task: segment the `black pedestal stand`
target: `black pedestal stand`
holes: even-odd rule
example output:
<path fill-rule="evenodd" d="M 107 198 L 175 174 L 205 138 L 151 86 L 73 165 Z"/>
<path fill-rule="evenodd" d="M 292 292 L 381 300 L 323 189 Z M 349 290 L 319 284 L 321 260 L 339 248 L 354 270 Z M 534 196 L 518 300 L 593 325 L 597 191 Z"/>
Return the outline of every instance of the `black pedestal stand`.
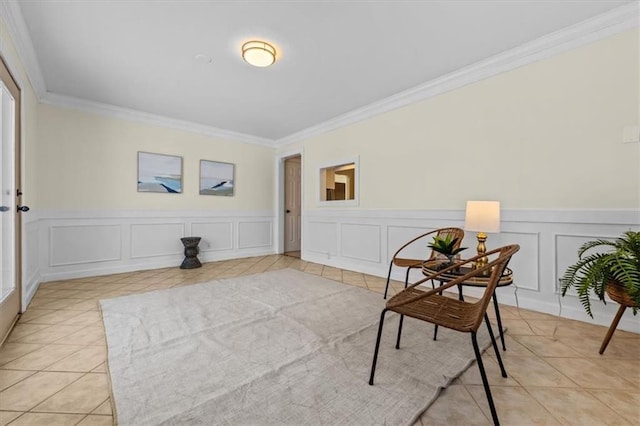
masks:
<path fill-rule="evenodd" d="M 189 269 L 198 268 L 202 266 L 202 265 L 197 256 L 199 252 L 198 245 L 202 237 L 185 237 L 180 239 L 185 248 L 184 251 L 185 258 L 180 266 L 181 269 Z"/>

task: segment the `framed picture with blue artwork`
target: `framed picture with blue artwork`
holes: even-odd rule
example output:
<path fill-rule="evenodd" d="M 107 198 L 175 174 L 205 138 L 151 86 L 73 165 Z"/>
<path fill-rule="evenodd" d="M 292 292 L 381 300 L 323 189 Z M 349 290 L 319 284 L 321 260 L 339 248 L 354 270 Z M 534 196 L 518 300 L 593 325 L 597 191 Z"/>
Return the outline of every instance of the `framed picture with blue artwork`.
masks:
<path fill-rule="evenodd" d="M 138 171 L 137 188 L 138 192 L 173 193 L 182 193 L 182 157 L 144 152 L 138 152 Z"/>
<path fill-rule="evenodd" d="M 200 160 L 200 195 L 207 195 L 230 196 L 234 196 L 235 179 L 234 174 L 235 165 L 231 163 L 220 162 L 214 161 Z"/>

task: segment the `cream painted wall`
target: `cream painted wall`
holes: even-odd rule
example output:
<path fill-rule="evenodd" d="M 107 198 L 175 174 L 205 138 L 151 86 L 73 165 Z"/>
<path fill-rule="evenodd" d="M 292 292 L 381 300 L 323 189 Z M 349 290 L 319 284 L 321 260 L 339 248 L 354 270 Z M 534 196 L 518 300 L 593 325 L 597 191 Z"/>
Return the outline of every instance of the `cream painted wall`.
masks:
<path fill-rule="evenodd" d="M 22 97 L 22 177 L 23 203 L 32 207 L 36 207 L 37 191 L 36 179 L 37 177 L 37 168 L 31 166 L 31 160 L 32 156 L 37 150 L 37 110 L 38 102 L 23 65 L 20 60 L 14 45 L 9 35 L 4 21 L 0 18 L 0 52 L 12 74 L 20 86 Z"/>
<path fill-rule="evenodd" d="M 22 307 L 23 311 L 37 289 L 40 278 L 40 265 L 37 215 L 32 212 L 37 209 L 38 190 L 37 186 L 38 170 L 34 163 L 35 155 L 38 151 L 38 101 L 33 88 L 7 29 L 5 22 L 0 17 L 0 53 L 21 90 L 21 183 L 20 188 L 23 192 L 22 204 L 32 207 L 33 211 L 22 215 L 22 265 L 21 278 L 22 286 L 21 291 Z"/>
<path fill-rule="evenodd" d="M 121 209 L 204 210 L 273 210 L 274 148 L 222 140 L 187 132 L 41 104 L 39 108 L 39 135 L 40 143 L 36 163 L 40 173 L 38 205 L 45 209 L 83 210 L 104 209 L 110 210 Z M 137 155 L 138 151 L 183 156 L 183 194 L 137 193 Z M 235 163 L 236 192 L 233 197 L 199 196 L 199 163 L 200 159 Z"/>
<path fill-rule="evenodd" d="M 22 129 L 23 135 L 23 152 L 22 165 L 23 204 L 28 205 L 33 208 L 38 208 L 38 198 L 39 190 L 37 186 L 38 171 L 37 167 L 33 167 L 32 159 L 35 158 L 38 148 L 37 128 L 38 120 L 38 101 L 30 85 L 26 84 L 28 88 L 24 91 L 23 102 L 23 125 Z"/>
<path fill-rule="evenodd" d="M 502 201 L 503 208 L 632 208 L 640 208 L 640 144 L 622 144 L 622 126 L 639 123 L 639 33 L 633 30 L 523 67 L 403 108 L 304 141 L 305 205 L 307 209 L 317 208 L 318 168 L 332 161 L 358 155 L 360 159 L 360 208 L 393 209 L 462 209 L 467 199 L 496 199 Z"/>

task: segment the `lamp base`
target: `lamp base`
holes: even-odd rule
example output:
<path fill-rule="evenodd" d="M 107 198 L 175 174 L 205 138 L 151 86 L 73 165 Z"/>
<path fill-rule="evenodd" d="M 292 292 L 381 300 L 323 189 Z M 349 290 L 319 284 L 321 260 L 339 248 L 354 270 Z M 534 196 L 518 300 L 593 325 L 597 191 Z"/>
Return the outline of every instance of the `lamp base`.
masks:
<path fill-rule="evenodd" d="M 476 268 L 482 267 L 488 263 L 488 258 L 484 255 L 486 252 L 486 247 L 485 243 L 487 239 L 487 235 L 483 232 L 479 232 L 477 235 L 478 244 L 477 247 L 477 254 L 481 257 L 475 261 Z"/>

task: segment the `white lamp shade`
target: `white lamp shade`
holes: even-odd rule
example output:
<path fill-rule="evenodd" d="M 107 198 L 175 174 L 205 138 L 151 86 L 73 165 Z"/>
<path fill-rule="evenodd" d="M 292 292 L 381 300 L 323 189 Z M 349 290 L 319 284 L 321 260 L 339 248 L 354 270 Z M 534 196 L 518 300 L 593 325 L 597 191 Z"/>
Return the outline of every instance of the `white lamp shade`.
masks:
<path fill-rule="evenodd" d="M 472 231 L 490 233 L 500 233 L 500 201 L 467 201 L 464 226 L 465 230 Z"/>

